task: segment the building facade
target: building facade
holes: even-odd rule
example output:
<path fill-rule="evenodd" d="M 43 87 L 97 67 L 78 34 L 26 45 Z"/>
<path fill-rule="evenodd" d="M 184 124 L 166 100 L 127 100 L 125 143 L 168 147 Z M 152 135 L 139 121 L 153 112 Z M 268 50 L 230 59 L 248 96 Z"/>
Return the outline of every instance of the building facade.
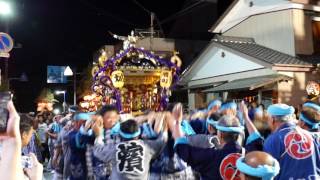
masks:
<path fill-rule="evenodd" d="M 208 102 L 214 98 L 254 101 L 267 105 L 272 103 L 279 102 L 289 103 L 298 106 L 306 95 L 305 88 L 309 80 L 318 80 L 319 76 L 316 72 L 314 66 L 320 62 L 318 51 L 320 32 L 320 7 L 315 2 L 274 0 L 264 1 L 254 1 L 236 0 L 228 9 L 216 24 L 210 30 L 211 32 L 221 34 L 216 36 L 201 54 L 195 60 L 193 64 L 186 69 L 182 76 L 180 83 L 188 89 L 188 100 L 190 109 L 199 108 L 204 107 Z"/>

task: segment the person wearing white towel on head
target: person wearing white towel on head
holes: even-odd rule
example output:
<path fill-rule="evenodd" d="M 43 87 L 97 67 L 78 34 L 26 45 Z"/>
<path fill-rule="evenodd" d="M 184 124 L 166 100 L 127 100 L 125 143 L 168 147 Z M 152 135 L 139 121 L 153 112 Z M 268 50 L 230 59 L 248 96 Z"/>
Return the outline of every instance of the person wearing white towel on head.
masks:
<path fill-rule="evenodd" d="M 237 169 L 241 172 L 240 176 L 241 180 L 271 180 L 279 173 L 280 169 L 280 167 L 278 161 L 272 157 L 272 156 L 267 153 L 259 151 L 253 151 L 245 155 L 245 157 L 242 157 L 237 160 L 236 165 Z"/>

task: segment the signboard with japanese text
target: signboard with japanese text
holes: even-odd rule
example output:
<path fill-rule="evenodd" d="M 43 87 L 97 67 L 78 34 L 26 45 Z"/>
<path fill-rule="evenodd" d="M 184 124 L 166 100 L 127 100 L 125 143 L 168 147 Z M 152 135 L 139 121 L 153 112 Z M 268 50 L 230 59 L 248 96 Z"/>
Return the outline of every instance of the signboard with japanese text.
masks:
<path fill-rule="evenodd" d="M 172 76 L 171 71 L 162 71 L 160 77 L 160 86 L 164 88 L 169 88 L 171 86 L 172 80 Z"/>

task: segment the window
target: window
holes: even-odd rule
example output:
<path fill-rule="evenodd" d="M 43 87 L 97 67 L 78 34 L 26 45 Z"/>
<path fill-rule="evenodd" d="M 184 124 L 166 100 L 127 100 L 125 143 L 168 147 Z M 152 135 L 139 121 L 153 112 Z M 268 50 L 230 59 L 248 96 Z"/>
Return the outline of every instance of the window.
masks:
<path fill-rule="evenodd" d="M 313 20 L 312 23 L 313 40 L 314 53 L 316 54 L 320 54 L 320 21 L 317 21 Z"/>
<path fill-rule="evenodd" d="M 320 1 L 318 0 L 290 0 L 293 2 L 305 4 L 318 5 L 320 4 Z"/>

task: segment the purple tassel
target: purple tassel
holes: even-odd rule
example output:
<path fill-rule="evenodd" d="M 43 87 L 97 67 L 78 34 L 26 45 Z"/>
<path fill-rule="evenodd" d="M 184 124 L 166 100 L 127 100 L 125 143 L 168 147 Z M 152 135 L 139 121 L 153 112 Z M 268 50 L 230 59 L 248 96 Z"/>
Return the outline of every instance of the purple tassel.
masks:
<path fill-rule="evenodd" d="M 122 110 L 121 98 L 121 94 L 120 94 L 119 90 L 117 90 L 115 91 L 116 99 L 116 106 L 119 112 L 123 111 Z"/>
<path fill-rule="evenodd" d="M 163 89 L 162 87 L 161 93 L 160 108 L 160 110 L 165 110 L 167 108 L 169 100 L 167 95 L 166 94 L 166 89 Z"/>

